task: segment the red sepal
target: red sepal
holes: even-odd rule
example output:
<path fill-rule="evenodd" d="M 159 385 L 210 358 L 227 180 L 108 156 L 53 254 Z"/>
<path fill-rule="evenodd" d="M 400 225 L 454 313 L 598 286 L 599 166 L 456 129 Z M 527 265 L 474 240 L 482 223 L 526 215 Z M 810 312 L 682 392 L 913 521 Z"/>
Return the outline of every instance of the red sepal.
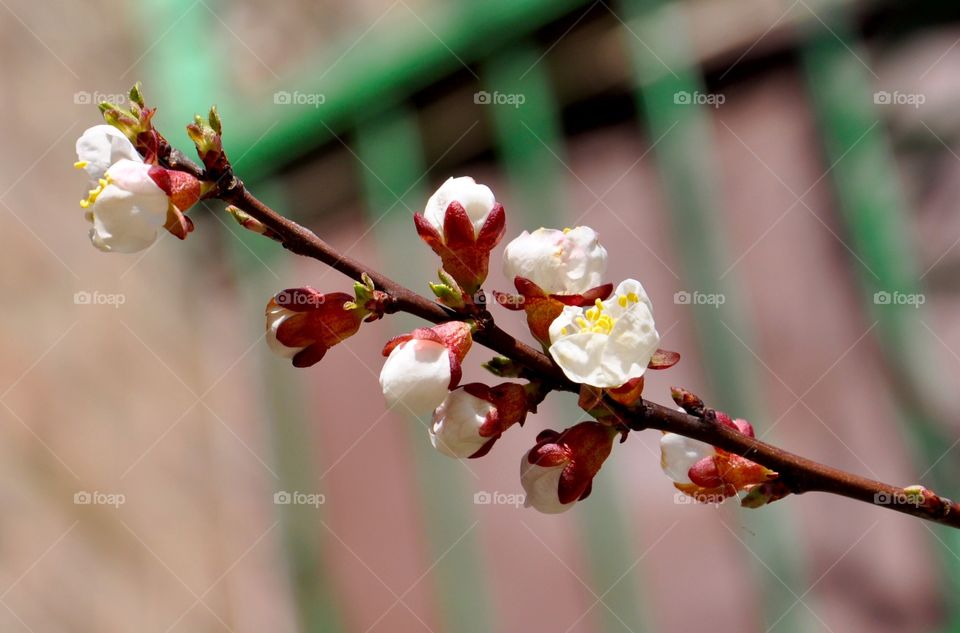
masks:
<path fill-rule="evenodd" d="M 657 349 L 648 364 L 648 369 L 661 370 L 669 368 L 677 364 L 680 359 L 680 354 L 676 352 L 661 349 Z"/>
<path fill-rule="evenodd" d="M 526 456 L 529 463 L 545 467 L 565 465 L 560 477 L 558 491 L 558 498 L 561 503 L 567 504 L 586 497 L 590 493 L 592 481 L 612 449 L 613 440 L 616 435 L 610 428 L 595 422 L 582 422 L 559 433 L 552 431 L 545 431 L 538 435 L 538 443 Z"/>

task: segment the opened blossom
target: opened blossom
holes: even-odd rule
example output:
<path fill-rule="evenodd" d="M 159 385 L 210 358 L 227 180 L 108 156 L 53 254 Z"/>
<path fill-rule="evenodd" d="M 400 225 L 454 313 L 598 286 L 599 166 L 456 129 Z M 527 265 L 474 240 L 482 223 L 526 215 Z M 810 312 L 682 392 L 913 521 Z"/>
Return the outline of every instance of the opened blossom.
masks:
<path fill-rule="evenodd" d="M 632 278 L 620 283 L 610 298 L 603 301 L 596 299 L 593 307 L 565 306 L 560 314 L 549 326 L 550 354 L 569 379 L 575 382 L 601 388 L 616 388 L 644 375 L 659 343 L 659 335 L 656 330 L 652 312 L 652 305 L 641 284 Z"/>
<path fill-rule="evenodd" d="M 448 391 L 453 389 L 458 385 L 462 375 L 461 364 L 472 343 L 470 327 L 462 322 L 454 321 L 427 328 L 420 328 L 410 333 L 396 337 L 387 343 L 382 354 L 387 357 L 380 374 L 380 383 L 384 396 L 391 407 L 401 404 L 413 414 L 422 414 L 436 409 L 445 399 Z"/>
<path fill-rule="evenodd" d="M 559 433 L 548 429 L 537 436 L 537 444 L 522 458 L 520 470 L 521 483 L 526 493 L 525 505 L 544 513 L 553 514 L 565 512 L 591 493 L 593 479 L 610 453 L 617 432 L 611 427 L 594 422 L 582 422 Z"/>
<path fill-rule="evenodd" d="M 159 229 L 165 228 L 182 239 L 192 230 L 192 224 L 182 213 L 199 199 L 201 191 L 200 182 L 186 173 L 173 171 L 145 163 L 133 145 L 123 133 L 108 125 L 99 125 L 86 130 L 76 143 L 78 159 L 75 165 L 87 172 L 91 182 L 87 197 L 80 202 L 87 220 L 91 223 L 90 238 L 95 247 L 106 252 L 133 253 L 147 248 L 156 240 Z"/>
<path fill-rule="evenodd" d="M 547 294 L 582 294 L 602 284 L 607 265 L 607 250 L 599 244 L 598 234 L 590 227 L 581 226 L 570 229 L 559 229 L 540 228 L 531 233 L 526 231 L 509 243 L 504 251 L 503 270 L 508 279 L 513 281 L 518 277 L 532 281 Z"/>
<path fill-rule="evenodd" d="M 515 383 L 505 383 L 491 388 L 480 383 L 471 383 L 450 391 L 441 405 L 435 410 L 429 432 L 432 445 L 441 453 L 455 458 L 476 458 L 485 455 L 506 430 L 515 424 L 523 424 L 527 411 L 526 391 L 522 385 Z"/>
<path fill-rule="evenodd" d="M 443 268 L 456 282 L 465 294 L 473 294 L 480 288 L 488 273 L 490 252 L 502 239 L 505 229 L 505 217 L 503 207 L 497 202 L 491 190 L 484 185 L 478 184 L 470 177 L 449 178 L 429 199 L 423 213 L 414 215 L 415 226 L 420 237 L 441 259 Z"/>

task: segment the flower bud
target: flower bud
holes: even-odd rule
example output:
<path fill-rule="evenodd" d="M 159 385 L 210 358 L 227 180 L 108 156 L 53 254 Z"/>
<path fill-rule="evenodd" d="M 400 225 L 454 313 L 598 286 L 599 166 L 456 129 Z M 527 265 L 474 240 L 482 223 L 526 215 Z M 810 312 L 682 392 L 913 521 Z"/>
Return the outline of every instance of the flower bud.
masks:
<path fill-rule="evenodd" d="M 610 453 L 617 432 L 611 427 L 592 422 L 582 422 L 559 433 L 548 430 L 538 435 L 537 444 L 522 459 L 520 472 L 522 485 L 526 493 L 525 505 L 544 513 L 553 514 L 569 510 L 579 500 L 586 498 L 590 493 L 593 479 Z"/>
<path fill-rule="evenodd" d="M 478 184 L 470 177 L 449 178 L 429 199 L 423 214 L 415 214 L 414 219 L 418 234 L 441 259 L 444 270 L 451 276 L 466 295 L 473 295 L 480 288 L 488 273 L 490 251 L 500 242 L 505 230 L 505 217 L 502 205 L 497 203 L 491 190 L 486 186 Z"/>
<path fill-rule="evenodd" d="M 479 383 L 471 383 L 450 391 L 441 405 L 435 410 L 429 432 L 432 444 L 440 453 L 457 458 L 474 458 L 484 456 L 504 432 L 515 423 L 523 424 L 527 411 L 526 391 L 522 385 L 515 383 L 504 383 L 492 388 Z"/>
<path fill-rule="evenodd" d="M 382 353 L 387 357 L 380 374 L 380 384 L 389 407 L 401 403 L 415 415 L 436 409 L 444 400 L 448 391 L 456 387 L 462 375 L 461 363 L 472 343 L 469 325 L 461 322 L 449 322 L 429 328 L 422 328 L 395 338 L 388 342 Z"/>
<path fill-rule="evenodd" d="M 505 275 L 512 281 L 519 277 L 530 280 L 549 294 L 582 294 L 602 284 L 607 264 L 607 251 L 599 243 L 597 233 L 589 227 L 582 226 L 563 230 L 541 228 L 531 233 L 526 231 L 509 243 L 504 251 L 503 262 Z"/>
<path fill-rule="evenodd" d="M 666 475 L 676 483 L 685 484 L 693 483 L 690 478 L 689 471 L 695 464 L 706 458 L 712 457 L 717 454 L 713 446 L 675 433 L 664 433 L 660 439 L 661 459 L 661 467 Z"/>
<path fill-rule="evenodd" d="M 284 358 L 291 358 L 295 367 L 308 367 L 320 361 L 331 347 L 356 333 L 367 314 L 366 310 L 353 303 L 354 296 L 340 292 L 320 293 L 311 287 L 284 290 L 274 296 L 266 306 L 266 339 L 271 351 Z"/>
<path fill-rule="evenodd" d="M 661 454 L 661 466 L 665 474 L 673 481 L 676 488 L 697 501 L 705 503 L 717 503 L 742 491 L 752 492 L 759 486 L 775 480 L 777 473 L 736 454 L 722 450 L 703 442 L 672 433 L 664 433 L 660 440 Z M 753 437 L 753 427 L 744 420 L 733 420 L 722 412 L 708 410 L 719 423 Z M 757 503 L 761 503 L 755 498 L 747 505 Z"/>

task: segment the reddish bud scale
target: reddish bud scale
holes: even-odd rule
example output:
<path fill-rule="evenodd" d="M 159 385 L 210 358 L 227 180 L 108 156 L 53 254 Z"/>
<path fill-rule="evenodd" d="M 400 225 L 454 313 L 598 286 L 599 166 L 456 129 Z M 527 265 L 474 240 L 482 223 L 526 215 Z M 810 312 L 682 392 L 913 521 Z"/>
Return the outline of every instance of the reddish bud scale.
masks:
<path fill-rule="evenodd" d="M 201 198 L 201 185 L 199 180 L 188 173 L 174 170 L 169 170 L 155 165 L 150 168 L 148 174 L 158 187 L 165 192 L 172 203 L 181 211 L 187 211 Z"/>
<path fill-rule="evenodd" d="M 170 202 L 164 228 L 180 239 L 185 239 L 194 229 L 193 222 L 183 213 L 196 203 L 201 197 L 201 185 L 199 180 L 188 173 L 167 169 L 154 165 L 149 168 L 148 174 L 157 186 L 167 195 Z"/>
<path fill-rule="evenodd" d="M 443 268 L 457 283 L 466 295 L 472 295 L 477 292 L 487 276 L 489 268 L 489 255 L 492 250 L 501 240 L 505 232 L 505 214 L 502 205 L 497 203 L 488 215 L 480 230 L 475 232 L 474 227 L 466 211 L 459 202 L 453 201 L 448 206 L 444 216 L 443 231 L 442 235 L 419 213 L 414 215 L 415 226 L 419 236 L 441 259 Z"/>
<path fill-rule="evenodd" d="M 478 432 L 481 437 L 491 438 L 475 453 L 470 458 L 478 458 L 487 454 L 502 434 L 515 424 L 523 425 L 528 411 L 527 397 L 525 388 L 520 384 L 507 382 L 494 387 L 490 387 L 481 383 L 469 383 L 462 387 L 466 392 L 473 396 L 491 403 L 494 407 Z"/>
<path fill-rule="evenodd" d="M 565 465 L 560 477 L 558 493 L 560 503 L 566 504 L 586 498 L 590 493 L 593 479 L 612 450 L 613 440 L 616 435 L 610 428 L 595 422 L 582 422 L 559 433 L 548 429 L 537 436 L 537 444 L 527 455 L 528 462 L 544 467 Z"/>
<path fill-rule="evenodd" d="M 354 299 L 351 295 L 339 292 L 331 293 L 320 293 L 309 287 L 284 290 L 273 298 L 267 306 L 268 313 L 273 307 L 279 306 L 295 313 L 284 320 L 277 330 L 277 340 L 285 346 L 295 348 L 304 347 L 292 360 L 295 367 L 308 367 L 320 361 L 331 347 L 356 333 L 366 313 L 363 309 L 348 309 L 343 306 Z"/>

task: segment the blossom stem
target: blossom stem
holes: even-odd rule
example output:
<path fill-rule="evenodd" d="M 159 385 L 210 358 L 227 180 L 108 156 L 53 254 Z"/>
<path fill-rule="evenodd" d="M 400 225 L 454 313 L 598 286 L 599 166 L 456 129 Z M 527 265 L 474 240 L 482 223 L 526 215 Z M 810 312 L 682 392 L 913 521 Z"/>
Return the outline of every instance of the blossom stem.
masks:
<path fill-rule="evenodd" d="M 632 430 L 655 429 L 690 437 L 744 457 L 779 473 L 778 482 L 792 493 L 823 492 L 846 497 L 960 529 L 960 504 L 923 489 L 897 487 L 840 470 L 794 454 L 702 416 L 693 415 L 646 400 L 642 400 L 629 408 L 610 401 L 605 404 Z M 436 324 L 463 319 L 463 315 L 422 296 L 340 252 L 307 228 L 279 214 L 254 196 L 230 172 L 216 179 L 220 185 L 209 195 L 234 205 L 268 227 L 291 252 L 318 260 L 359 282 L 365 272 L 378 289 L 388 294 L 387 312 L 406 312 Z M 518 340 L 494 324 L 492 318 L 480 319 L 473 338 L 480 344 L 522 365 L 540 380 L 545 390 L 553 389 L 578 393 L 579 386 L 568 379 L 548 356 Z M 169 161 L 169 166 L 202 176 L 202 169 L 177 153 Z"/>

